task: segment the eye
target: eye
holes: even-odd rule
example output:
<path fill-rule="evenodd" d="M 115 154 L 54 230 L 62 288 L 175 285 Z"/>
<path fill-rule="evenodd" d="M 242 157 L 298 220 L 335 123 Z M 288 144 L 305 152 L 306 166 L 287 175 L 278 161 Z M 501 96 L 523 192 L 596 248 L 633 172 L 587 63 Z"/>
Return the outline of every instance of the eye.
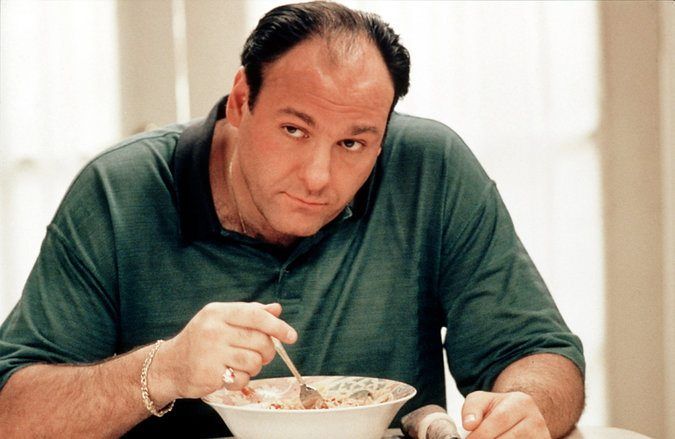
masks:
<path fill-rule="evenodd" d="M 349 151 L 357 151 L 365 147 L 364 143 L 360 141 L 352 139 L 346 139 L 341 141 L 340 140 L 339 144 Z"/>
<path fill-rule="evenodd" d="M 292 137 L 295 138 L 299 139 L 304 137 L 305 133 L 300 129 L 294 126 L 290 125 L 285 125 L 282 127 L 287 134 Z"/>

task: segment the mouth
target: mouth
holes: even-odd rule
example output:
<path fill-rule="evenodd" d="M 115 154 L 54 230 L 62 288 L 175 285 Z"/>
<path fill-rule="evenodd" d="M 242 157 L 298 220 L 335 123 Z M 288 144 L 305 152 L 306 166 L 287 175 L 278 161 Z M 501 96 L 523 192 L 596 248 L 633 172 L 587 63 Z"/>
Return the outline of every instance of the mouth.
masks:
<path fill-rule="evenodd" d="M 284 194 L 296 203 L 304 207 L 309 208 L 321 208 L 329 204 L 324 201 L 319 200 L 307 199 L 299 197 L 294 196 L 288 193 Z"/>

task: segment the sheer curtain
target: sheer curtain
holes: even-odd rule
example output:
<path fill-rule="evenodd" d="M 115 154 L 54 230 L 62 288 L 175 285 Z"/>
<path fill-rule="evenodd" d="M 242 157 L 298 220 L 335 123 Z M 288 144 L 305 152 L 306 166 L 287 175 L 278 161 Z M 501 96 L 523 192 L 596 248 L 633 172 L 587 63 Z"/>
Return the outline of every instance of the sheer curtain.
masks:
<path fill-rule="evenodd" d="M 587 407 L 581 423 L 602 426 L 607 422 L 604 375 L 604 307 L 600 167 L 595 137 L 599 119 L 599 78 L 598 31 L 596 4 L 589 2 L 466 2 L 400 1 L 392 2 L 347 0 L 344 4 L 378 13 L 395 28 L 412 54 L 411 92 L 398 106 L 398 111 L 437 119 L 457 131 L 472 149 L 496 183 L 510 211 L 519 234 L 547 283 L 567 323 L 583 339 L 587 363 Z M 249 3 L 248 26 L 251 30 L 260 16 L 279 1 L 255 1 Z M 459 420 L 462 399 L 448 375 L 448 410 Z"/>
<path fill-rule="evenodd" d="M 0 321 L 4 319 L 16 302 L 38 252 L 46 227 L 68 185 L 84 162 L 103 147 L 119 137 L 119 93 L 118 89 L 116 7 L 114 2 L 3 0 L 0 9 L 0 186 Z"/>

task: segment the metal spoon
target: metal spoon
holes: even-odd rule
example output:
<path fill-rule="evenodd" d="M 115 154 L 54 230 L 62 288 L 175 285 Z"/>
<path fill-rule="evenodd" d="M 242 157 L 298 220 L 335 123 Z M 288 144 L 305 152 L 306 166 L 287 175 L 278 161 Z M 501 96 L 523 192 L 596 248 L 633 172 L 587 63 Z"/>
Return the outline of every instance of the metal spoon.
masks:
<path fill-rule="evenodd" d="M 311 409 L 316 408 L 324 402 L 323 398 L 317 390 L 307 385 L 301 376 L 279 340 L 274 337 L 271 337 L 276 351 L 280 356 L 300 385 L 300 393 L 299 397 L 302 405 L 305 409 Z"/>

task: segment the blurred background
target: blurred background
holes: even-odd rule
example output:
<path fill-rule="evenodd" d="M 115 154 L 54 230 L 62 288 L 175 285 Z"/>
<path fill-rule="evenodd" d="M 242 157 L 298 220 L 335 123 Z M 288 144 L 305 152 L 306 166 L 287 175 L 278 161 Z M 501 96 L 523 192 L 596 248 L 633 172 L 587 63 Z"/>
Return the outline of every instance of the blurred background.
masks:
<path fill-rule="evenodd" d="M 671 2 L 485 2 L 351 1 L 344 4 L 378 13 L 396 29 L 413 57 L 411 93 L 398 105 L 398 111 L 438 119 L 456 130 L 468 143 L 500 189 L 521 236 L 553 294 L 569 326 L 583 339 L 587 361 L 587 406 L 580 424 L 623 427 L 656 437 L 675 437 L 675 4 Z M 262 14 L 281 1 L 154 0 L 0 0 L 0 320 L 4 320 L 20 296 L 48 224 L 68 186 L 80 168 L 100 151 L 126 136 L 156 126 L 204 116 L 219 97 L 229 91 L 244 40 Z M 458 420 L 462 399 L 448 376 L 448 410 Z"/>

